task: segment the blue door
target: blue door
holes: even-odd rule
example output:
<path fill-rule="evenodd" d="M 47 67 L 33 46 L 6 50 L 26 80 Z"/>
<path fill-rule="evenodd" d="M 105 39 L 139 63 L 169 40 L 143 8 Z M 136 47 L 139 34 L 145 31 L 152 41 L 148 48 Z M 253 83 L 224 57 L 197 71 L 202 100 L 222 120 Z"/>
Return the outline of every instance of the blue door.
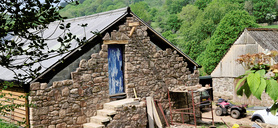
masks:
<path fill-rule="evenodd" d="M 119 94 L 120 93 L 124 93 L 123 70 L 122 53 L 122 45 L 114 44 L 110 45 L 108 45 L 108 61 L 109 85 L 109 95 Z"/>

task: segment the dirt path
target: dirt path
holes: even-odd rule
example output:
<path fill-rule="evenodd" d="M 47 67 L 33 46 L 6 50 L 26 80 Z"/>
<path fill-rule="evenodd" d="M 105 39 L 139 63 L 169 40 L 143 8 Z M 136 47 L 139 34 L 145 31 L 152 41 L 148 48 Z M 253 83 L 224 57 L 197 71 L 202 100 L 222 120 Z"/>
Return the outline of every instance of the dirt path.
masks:
<path fill-rule="evenodd" d="M 224 122 L 220 119 L 222 118 L 226 123 L 228 123 L 229 126 L 232 126 L 234 124 L 239 124 L 241 126 L 251 126 L 252 124 L 251 120 L 251 116 L 249 115 L 248 115 L 245 117 L 243 117 L 239 119 L 235 119 L 230 116 L 231 115 L 221 116 L 216 116 L 215 113 L 214 109 L 216 108 L 213 108 L 213 113 L 214 121 L 217 122 Z M 209 117 L 210 119 L 211 115 L 211 111 L 206 111 L 202 113 L 202 117 Z M 204 119 L 202 120 L 206 122 L 210 121 L 212 120 Z"/>

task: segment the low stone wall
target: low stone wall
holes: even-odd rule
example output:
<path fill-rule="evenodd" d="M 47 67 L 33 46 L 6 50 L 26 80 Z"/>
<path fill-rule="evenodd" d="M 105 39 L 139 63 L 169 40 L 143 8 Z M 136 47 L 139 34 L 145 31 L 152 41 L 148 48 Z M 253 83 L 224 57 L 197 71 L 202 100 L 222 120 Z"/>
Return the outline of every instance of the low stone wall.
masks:
<path fill-rule="evenodd" d="M 213 94 L 214 100 L 218 100 L 219 98 L 220 97 L 227 100 L 231 100 L 233 99 L 234 91 L 234 78 L 212 78 L 213 84 L 212 82 L 213 86 L 212 85 L 213 89 Z"/>
<path fill-rule="evenodd" d="M 233 78 L 213 78 L 213 90 L 214 100 L 217 101 L 219 97 L 220 97 L 227 100 L 231 100 L 237 104 L 247 104 L 253 106 L 263 106 L 267 107 L 273 104 L 273 101 L 266 93 L 262 93 L 261 98 L 262 100 L 257 99 L 256 97 L 252 95 L 248 98 L 244 95 L 245 96 L 237 96 L 235 88 L 238 81 L 237 79 Z"/>
<path fill-rule="evenodd" d="M 124 106 L 117 110 L 116 109 L 117 114 L 113 117 L 113 120 L 109 123 L 107 127 L 110 128 L 146 128 L 148 120 L 147 121 L 146 105 L 144 101 L 139 104 L 141 105 L 128 105 Z"/>

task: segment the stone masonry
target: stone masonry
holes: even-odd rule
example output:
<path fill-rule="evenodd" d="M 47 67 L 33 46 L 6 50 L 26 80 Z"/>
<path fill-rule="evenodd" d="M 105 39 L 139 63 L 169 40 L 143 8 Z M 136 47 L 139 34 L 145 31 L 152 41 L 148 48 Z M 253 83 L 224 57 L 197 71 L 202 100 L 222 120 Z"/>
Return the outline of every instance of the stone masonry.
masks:
<path fill-rule="evenodd" d="M 234 78 L 213 78 L 213 84 L 212 82 L 213 88 L 213 92 L 214 100 L 216 100 L 220 97 L 224 99 L 230 100 L 233 99 L 234 91 Z"/>
<path fill-rule="evenodd" d="M 107 127 L 110 128 L 129 128 L 127 127 L 134 128 L 146 128 L 147 126 L 147 121 L 146 104 L 142 104 L 144 105 L 131 105 L 125 106 L 115 111 L 118 113 L 113 117 L 113 120 L 109 123 Z"/>
<path fill-rule="evenodd" d="M 253 96 L 252 95 L 248 98 L 245 96 L 237 96 L 235 88 L 236 85 L 238 80 L 237 80 L 234 78 L 213 78 L 213 90 L 214 100 L 217 101 L 219 97 L 220 97 L 227 100 L 232 100 L 234 103 L 239 104 L 247 104 L 253 106 L 263 106 L 268 107 L 273 104 L 273 100 L 265 93 L 262 93 L 261 98 L 264 100 L 260 100 Z"/>
<path fill-rule="evenodd" d="M 32 83 L 30 86 L 30 91 L 29 102 L 35 106 L 30 108 L 30 125 L 34 128 L 68 128 L 66 127 L 75 128 L 82 127 L 82 124 L 89 122 L 89 117 L 96 115 L 96 111 L 103 108 L 103 104 L 110 101 L 109 94 L 108 75 L 108 52 L 107 54 L 108 45 L 102 44 L 100 52 L 92 54 L 89 60 L 82 59 L 76 71 L 71 73 L 71 79 L 69 80 L 55 81 L 51 86 L 47 86 L 47 83 Z M 134 98 L 134 94 L 133 89 L 135 88 L 138 97 L 141 97 L 144 101 L 145 97 L 152 96 L 157 100 L 162 103 L 162 106 L 166 113 L 167 118 L 169 118 L 169 109 L 167 93 L 168 88 L 175 88 L 181 86 L 193 86 L 198 84 L 199 78 L 198 80 L 199 73 L 196 69 L 192 74 L 187 67 L 187 63 L 185 58 L 179 56 L 176 51 L 169 48 L 165 50 L 157 50 L 157 46 L 151 43 L 147 31 L 147 27 L 140 23 L 136 28 L 134 32 L 130 38 L 129 43 L 124 45 L 124 81 L 127 98 Z M 146 115 L 145 107 L 144 109 L 133 110 L 132 106 L 130 108 L 125 108 L 126 114 L 120 114 L 123 110 L 119 110 L 113 121 L 107 126 L 111 127 L 115 126 L 124 127 L 122 124 L 128 124 L 128 126 L 138 126 L 141 124 L 135 123 L 137 119 L 143 122 L 147 120 L 147 116 L 138 115 L 138 113 Z M 139 22 L 135 17 L 127 17 L 126 23 L 119 26 L 117 33 L 122 33 L 129 35 L 131 28 L 127 23 L 135 22 Z M 131 113 L 129 117 L 125 115 Z M 123 119 L 127 117 L 129 119 Z"/>

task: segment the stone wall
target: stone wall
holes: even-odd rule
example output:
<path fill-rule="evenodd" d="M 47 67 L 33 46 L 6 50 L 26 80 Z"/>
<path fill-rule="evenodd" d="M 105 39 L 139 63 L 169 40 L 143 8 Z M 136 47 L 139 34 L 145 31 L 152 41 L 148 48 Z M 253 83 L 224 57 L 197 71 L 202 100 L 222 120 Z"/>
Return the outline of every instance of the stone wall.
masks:
<path fill-rule="evenodd" d="M 233 99 L 234 91 L 234 78 L 212 78 L 213 83 L 212 84 L 213 90 L 213 94 L 214 100 L 218 100 L 219 98 L 220 97 L 227 100 L 231 100 Z"/>
<path fill-rule="evenodd" d="M 83 59 L 87 60 L 90 59 L 92 54 L 94 53 L 98 53 L 100 50 L 100 44 L 95 45 L 92 49 L 91 49 L 87 52 L 81 56 L 73 62 L 58 73 L 52 78 L 48 84 L 48 86 L 51 86 L 54 81 L 64 80 L 72 78 L 71 77 L 71 72 L 74 72 L 78 67 L 81 60 Z"/>
<path fill-rule="evenodd" d="M 109 128 L 146 128 L 148 120 L 147 121 L 146 105 L 144 101 L 139 104 L 141 105 L 127 105 L 116 110 L 117 114 L 114 116 L 112 121 L 106 126 Z"/>
<path fill-rule="evenodd" d="M 262 93 L 261 98 L 264 100 L 260 100 L 253 96 L 251 95 L 248 99 L 245 95 L 243 96 L 237 96 L 236 92 L 235 87 L 238 81 L 234 78 L 213 78 L 213 90 L 214 100 L 216 101 L 220 97 L 224 99 L 231 100 L 235 103 L 238 104 L 247 104 L 253 106 L 263 106 L 267 107 L 273 104 L 273 100 L 265 93 Z"/>
<path fill-rule="evenodd" d="M 131 38 L 132 39 L 129 44 L 125 45 L 125 80 L 127 96 L 130 97 L 134 97 L 133 88 L 135 88 L 137 92 L 138 97 L 143 97 L 152 96 L 156 99 L 160 101 L 167 101 L 167 91 L 168 87 L 190 86 L 197 85 L 199 81 L 199 73 L 196 69 L 192 74 L 187 67 L 187 62 L 185 62 L 185 58 L 179 56 L 176 52 L 169 48 L 165 50 L 157 50 L 156 46 L 151 43 L 147 31 L 147 27 L 141 24 L 141 25 L 137 27 Z M 127 19 L 127 23 L 138 22 L 136 18 L 131 17 Z M 129 30 L 132 28 L 125 26 L 120 26 L 120 30 Z M 128 35 L 129 31 L 122 31 Z"/>
<path fill-rule="evenodd" d="M 100 52 L 92 54 L 89 60 L 82 59 L 76 71 L 71 73 L 71 80 L 66 80 L 53 82 L 52 86 L 47 86 L 47 83 L 32 83 L 29 90 L 31 90 L 29 100 L 29 101 L 36 106 L 30 108 L 30 121 L 31 127 L 50 127 L 48 128 L 82 127 L 82 124 L 88 122 L 90 117 L 96 115 L 96 110 L 103 109 L 103 104 L 109 102 L 108 67 L 108 55 L 107 51 L 108 45 L 102 45 Z M 140 26 L 137 26 L 133 34 L 130 38 L 130 42 L 124 46 L 124 77 L 125 91 L 128 98 L 133 98 L 134 96 L 133 88 L 135 88 L 138 97 L 145 98 L 143 97 L 152 96 L 161 103 L 169 119 L 169 113 L 167 95 L 167 91 L 169 87 L 173 88 L 181 86 L 192 86 L 198 83 L 199 71 L 190 72 L 185 61 L 185 58 L 179 56 L 176 51 L 169 48 L 165 50 L 161 50 L 157 51 L 157 46 L 151 43 L 147 31 L 147 27 L 140 23 Z M 146 117 L 141 118 L 141 114 L 146 115 L 143 108 L 136 109 L 139 111 L 133 111 L 132 108 L 127 108 L 130 113 L 134 115 L 127 120 L 123 120 L 124 117 L 114 118 L 110 126 L 115 122 L 119 121 L 128 122 L 128 124 L 136 119 L 141 120 L 145 122 Z M 128 23 L 139 21 L 132 17 L 127 17 L 127 22 L 119 27 L 119 31 L 113 31 L 116 36 L 122 33 L 129 35 L 131 29 L 128 25 Z M 118 114 L 122 113 L 122 110 L 118 110 Z"/>
<path fill-rule="evenodd" d="M 96 115 L 96 110 L 103 108 L 103 104 L 109 102 L 108 87 L 108 72 L 107 45 L 103 45 L 102 49 L 99 53 L 95 53 L 91 55 L 91 59 L 87 60 L 81 60 L 79 66 L 76 70 L 76 72 L 72 72 L 71 75 L 72 80 L 68 80 L 60 81 L 53 82 L 52 86 L 48 87 L 46 83 L 40 83 L 36 82 L 31 84 L 30 89 L 31 90 L 29 99 L 30 103 L 35 105 L 35 107 L 30 108 L 30 123 L 31 127 L 49 127 L 54 128 L 77 127 L 75 128 L 82 127 L 83 123 L 89 122 L 89 118 L 94 115 Z"/>

